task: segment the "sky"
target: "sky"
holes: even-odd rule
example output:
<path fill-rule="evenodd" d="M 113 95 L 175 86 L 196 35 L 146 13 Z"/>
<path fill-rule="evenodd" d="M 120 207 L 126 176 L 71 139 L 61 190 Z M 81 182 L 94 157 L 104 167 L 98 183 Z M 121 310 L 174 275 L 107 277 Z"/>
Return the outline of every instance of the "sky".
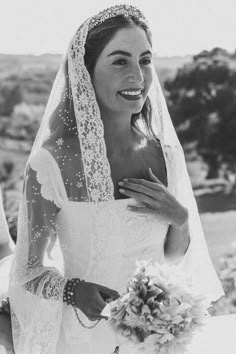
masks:
<path fill-rule="evenodd" d="M 153 35 L 155 52 L 160 56 L 172 56 L 196 54 L 205 49 L 209 50 L 215 47 L 221 47 L 231 52 L 236 51 L 236 0 L 122 0 L 40 0 L 0 0 L 0 53 L 23 54 L 64 53 L 72 36 L 80 24 L 87 18 L 107 7 L 119 3 L 127 3 L 138 6 L 144 13 L 149 22 Z"/>

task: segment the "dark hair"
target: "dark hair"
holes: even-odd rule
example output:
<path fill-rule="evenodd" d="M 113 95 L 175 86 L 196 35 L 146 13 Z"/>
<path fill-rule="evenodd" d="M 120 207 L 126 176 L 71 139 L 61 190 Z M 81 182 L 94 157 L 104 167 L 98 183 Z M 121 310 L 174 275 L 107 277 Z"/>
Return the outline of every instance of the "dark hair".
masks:
<path fill-rule="evenodd" d="M 133 16 L 126 17 L 121 15 L 108 19 L 99 25 L 90 30 L 87 36 L 85 47 L 85 52 L 84 59 L 85 65 L 92 79 L 94 71 L 95 66 L 99 56 L 105 47 L 118 31 L 125 28 L 131 28 L 137 26 L 143 29 L 147 36 L 148 41 L 152 46 L 152 40 L 151 33 L 147 24 L 143 20 Z M 146 133 L 149 139 L 155 138 L 155 135 L 151 126 L 151 117 L 152 111 L 151 104 L 149 98 L 147 98 L 144 104 L 142 109 L 141 114 L 133 114 L 132 116 L 131 123 L 132 127 L 136 127 L 140 130 L 138 126 L 138 121 L 140 118 L 144 121 L 147 132 Z"/>

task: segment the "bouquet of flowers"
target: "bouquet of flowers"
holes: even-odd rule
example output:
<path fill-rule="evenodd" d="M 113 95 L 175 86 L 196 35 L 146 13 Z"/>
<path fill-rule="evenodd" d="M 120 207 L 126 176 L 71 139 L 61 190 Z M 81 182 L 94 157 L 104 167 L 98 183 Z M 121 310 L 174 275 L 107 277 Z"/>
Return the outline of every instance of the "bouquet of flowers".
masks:
<path fill-rule="evenodd" d="M 203 325 L 208 314 L 207 309 L 209 305 L 208 301 L 201 295 L 197 294 L 186 281 L 183 275 L 179 272 L 175 266 L 162 266 L 157 263 L 139 262 L 134 277 L 129 280 L 127 286 L 127 293 L 114 302 L 109 304 L 109 323 L 121 339 L 134 343 L 135 348 L 135 352 L 143 352 L 152 354 L 185 353 L 192 337 L 193 333 Z"/>

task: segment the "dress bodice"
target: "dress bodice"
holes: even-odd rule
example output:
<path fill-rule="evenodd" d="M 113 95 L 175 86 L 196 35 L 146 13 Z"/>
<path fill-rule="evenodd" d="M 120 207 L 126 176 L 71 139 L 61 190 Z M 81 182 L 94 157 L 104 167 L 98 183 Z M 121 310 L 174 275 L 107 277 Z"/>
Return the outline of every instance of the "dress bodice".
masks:
<path fill-rule="evenodd" d="M 125 284 L 129 276 L 133 275 L 136 265 L 136 260 L 152 258 L 159 262 L 163 261 L 164 250 L 163 246 L 168 227 L 168 224 L 160 219 L 157 215 L 147 215 L 129 210 L 128 206 L 137 202 L 130 198 L 128 199 L 112 200 L 107 202 L 95 203 L 65 201 L 62 208 L 57 216 L 57 232 L 63 255 L 65 267 L 65 274 L 69 277 L 80 277 L 92 282 L 99 282 L 104 285 L 117 288 L 121 290 Z"/>
<path fill-rule="evenodd" d="M 136 204 L 135 199 L 126 199 L 112 200 L 105 202 L 93 203 L 69 201 L 64 201 L 56 219 L 58 239 L 62 253 L 66 277 L 78 277 L 110 288 L 116 290 L 121 294 L 125 292 L 128 279 L 134 275 L 137 260 L 143 260 L 152 259 L 161 263 L 164 261 L 164 242 L 169 225 L 156 215 L 138 213 L 128 209 L 129 205 Z M 113 332 L 106 322 L 102 321 L 92 332 L 78 325 L 73 308 L 66 306 L 63 315 L 63 330 L 68 343 L 75 343 L 76 352 L 78 348 L 78 342 L 82 353 L 110 353 L 111 349 L 116 347 L 117 343 Z M 79 315 L 82 321 L 88 325 L 93 325 L 80 310 Z M 90 349 L 82 347 L 85 342 L 90 344 Z M 109 340 L 104 341 L 104 333 L 107 333 Z M 58 353 L 63 351 L 60 343 Z M 71 347 L 71 353 L 75 349 Z"/>
<path fill-rule="evenodd" d="M 34 158 L 30 159 L 30 165 L 37 173 L 37 180 L 41 185 L 41 193 L 44 199 L 52 201 L 58 206 L 58 211 L 55 217 L 55 224 L 60 248 L 63 258 L 65 277 L 77 277 L 106 286 L 114 288 L 120 291 L 124 288 L 128 277 L 133 275 L 138 260 L 151 258 L 161 263 L 164 259 L 164 242 L 168 228 L 168 223 L 160 219 L 159 215 L 153 212 L 149 213 L 138 212 L 129 209 L 130 204 L 139 205 L 133 198 L 119 199 L 111 199 L 106 201 L 94 202 L 72 200 L 68 197 L 58 164 L 51 154 L 46 149 L 41 149 Z"/>

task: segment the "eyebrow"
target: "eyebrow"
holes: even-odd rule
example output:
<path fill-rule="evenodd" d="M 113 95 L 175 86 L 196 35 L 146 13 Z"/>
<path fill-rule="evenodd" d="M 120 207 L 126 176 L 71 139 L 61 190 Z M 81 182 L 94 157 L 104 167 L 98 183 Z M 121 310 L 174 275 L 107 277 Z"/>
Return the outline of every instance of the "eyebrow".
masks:
<path fill-rule="evenodd" d="M 108 57 L 116 55 L 122 55 L 130 57 L 132 56 L 131 53 L 125 51 L 119 50 L 115 50 L 117 51 L 114 51 L 108 55 L 106 56 Z M 144 56 L 149 54 L 152 55 L 152 52 L 149 50 L 148 50 L 144 52 L 139 56 Z"/>

